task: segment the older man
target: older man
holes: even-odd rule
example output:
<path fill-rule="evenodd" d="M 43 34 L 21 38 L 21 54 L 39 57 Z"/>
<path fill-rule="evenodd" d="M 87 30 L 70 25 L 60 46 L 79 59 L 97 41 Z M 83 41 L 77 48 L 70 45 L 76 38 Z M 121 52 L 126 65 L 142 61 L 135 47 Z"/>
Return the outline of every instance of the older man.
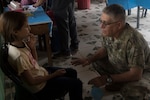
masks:
<path fill-rule="evenodd" d="M 99 72 L 100 76 L 94 78 L 89 81 L 89 84 L 93 84 L 93 85 L 98 87 L 103 86 L 105 85 L 105 89 L 107 90 L 116 91 L 114 90 L 119 90 L 125 85 L 130 84 L 143 85 L 144 72 L 148 71 L 148 68 L 150 64 L 150 50 L 148 45 L 146 41 L 140 33 L 129 25 L 126 21 L 126 16 L 124 8 L 116 4 L 114 4 L 104 8 L 100 17 L 100 26 L 102 33 L 102 39 L 101 37 L 102 44 L 101 48 L 92 56 L 88 58 L 82 59 L 78 59 L 72 62 L 73 65 L 81 65 L 85 66 L 89 64 L 93 63 L 95 69 Z"/>

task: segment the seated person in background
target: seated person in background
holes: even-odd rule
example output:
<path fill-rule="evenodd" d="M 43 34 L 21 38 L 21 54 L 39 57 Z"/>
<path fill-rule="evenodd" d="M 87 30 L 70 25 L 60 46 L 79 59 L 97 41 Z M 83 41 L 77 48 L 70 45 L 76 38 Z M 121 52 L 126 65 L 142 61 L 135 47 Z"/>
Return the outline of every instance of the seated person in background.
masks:
<path fill-rule="evenodd" d="M 127 23 L 126 22 L 126 18 L 125 9 L 117 4 L 113 4 L 104 8 L 100 17 L 100 26 L 102 33 L 102 39 L 101 37 L 102 45 L 96 53 L 93 56 L 86 58 L 77 59 L 73 61 L 72 62 L 73 65 L 80 65 L 85 66 L 90 64 L 93 63 L 93 67 L 97 70 L 100 75 L 100 76 L 94 78 L 90 80 L 89 79 L 89 84 L 91 84 L 98 87 L 105 86 L 105 90 L 116 91 L 121 89 L 124 87 L 134 85 L 144 86 L 148 86 L 149 82 L 150 81 L 143 81 L 147 78 L 145 78 L 146 74 L 149 74 L 148 70 L 150 67 L 150 49 L 147 42 L 146 41 L 142 35 L 142 34 L 132 27 Z"/>
<path fill-rule="evenodd" d="M 64 91 L 68 91 L 70 100 L 82 100 L 82 82 L 77 78 L 77 74 L 76 70 L 69 68 L 48 67 L 44 68 L 40 66 L 39 65 L 37 61 L 36 43 L 36 39 L 34 35 L 30 32 L 30 27 L 28 24 L 26 15 L 24 13 L 11 11 L 10 12 L 6 12 L 0 15 L 0 32 L 3 36 L 8 45 L 9 53 L 8 51 L 9 56 L 8 58 L 9 62 L 17 72 L 20 77 L 23 81 L 25 85 L 25 87 L 39 98 L 39 100 L 50 100 L 54 98 L 62 93 L 64 93 Z"/>

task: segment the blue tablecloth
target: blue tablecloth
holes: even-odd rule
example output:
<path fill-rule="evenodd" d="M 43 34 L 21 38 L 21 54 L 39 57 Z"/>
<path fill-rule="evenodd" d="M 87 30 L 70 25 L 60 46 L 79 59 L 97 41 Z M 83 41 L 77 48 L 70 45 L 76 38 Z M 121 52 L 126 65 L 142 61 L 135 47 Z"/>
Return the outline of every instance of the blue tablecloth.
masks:
<path fill-rule="evenodd" d="M 53 23 L 49 16 L 45 13 L 44 9 L 40 6 L 41 7 L 38 7 L 36 11 L 32 12 L 33 16 L 28 16 L 28 21 L 29 25 L 35 25 L 40 24 L 49 23 L 50 33 L 49 34 L 51 38 L 52 36 L 52 29 Z"/>
<path fill-rule="evenodd" d="M 52 23 L 52 21 L 49 16 L 45 13 L 44 9 L 40 6 L 41 7 L 38 7 L 36 11 L 32 12 L 32 15 L 34 16 L 29 16 L 28 19 L 29 25 L 33 25 L 47 23 Z"/>

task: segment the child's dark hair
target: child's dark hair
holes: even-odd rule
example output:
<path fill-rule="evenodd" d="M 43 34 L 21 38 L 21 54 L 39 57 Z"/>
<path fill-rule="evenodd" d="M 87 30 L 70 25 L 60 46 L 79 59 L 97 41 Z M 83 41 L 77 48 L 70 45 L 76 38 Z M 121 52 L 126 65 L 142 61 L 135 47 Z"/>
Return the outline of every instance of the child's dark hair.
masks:
<path fill-rule="evenodd" d="M 1 13 L 0 20 L 0 34 L 1 32 L 6 42 L 13 42 L 15 39 L 15 35 L 13 33 L 21 29 L 26 21 L 27 21 L 27 18 L 25 14 L 21 12 L 10 11 L 6 12 L 2 14 Z"/>

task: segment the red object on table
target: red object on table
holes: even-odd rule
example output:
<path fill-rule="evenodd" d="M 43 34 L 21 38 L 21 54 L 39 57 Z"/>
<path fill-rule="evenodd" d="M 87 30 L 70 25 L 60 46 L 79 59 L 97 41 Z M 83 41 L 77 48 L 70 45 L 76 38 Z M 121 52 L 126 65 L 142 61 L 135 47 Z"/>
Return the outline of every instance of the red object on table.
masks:
<path fill-rule="evenodd" d="M 90 7 L 90 5 L 91 1 L 89 0 L 77 0 L 78 8 L 79 9 L 83 10 L 84 9 L 89 9 Z"/>
<path fill-rule="evenodd" d="M 47 12 L 46 10 L 46 14 L 51 18 L 53 22 L 53 26 L 56 26 L 56 23 L 53 11 L 52 10 L 48 10 Z"/>

